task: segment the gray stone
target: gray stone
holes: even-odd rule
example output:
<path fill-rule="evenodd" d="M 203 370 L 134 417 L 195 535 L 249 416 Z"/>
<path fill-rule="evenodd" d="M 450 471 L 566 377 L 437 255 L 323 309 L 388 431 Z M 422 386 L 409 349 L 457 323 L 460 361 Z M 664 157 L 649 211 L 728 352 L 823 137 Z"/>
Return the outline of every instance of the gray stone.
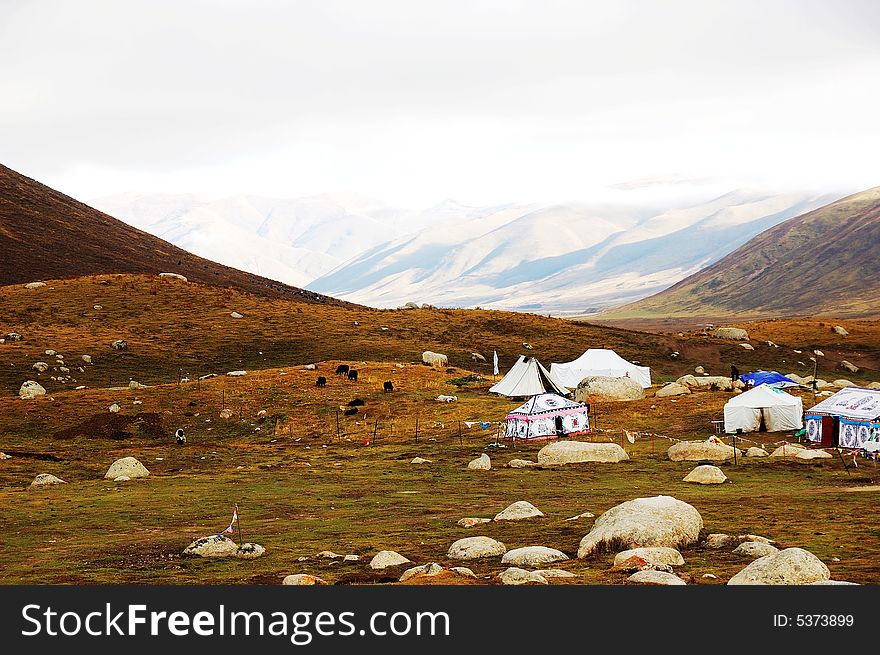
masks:
<path fill-rule="evenodd" d="M 457 540 L 450 547 L 447 553 L 448 558 L 466 560 L 490 557 L 495 557 L 503 555 L 507 550 L 505 545 L 501 542 L 486 536 L 475 536 Z"/>

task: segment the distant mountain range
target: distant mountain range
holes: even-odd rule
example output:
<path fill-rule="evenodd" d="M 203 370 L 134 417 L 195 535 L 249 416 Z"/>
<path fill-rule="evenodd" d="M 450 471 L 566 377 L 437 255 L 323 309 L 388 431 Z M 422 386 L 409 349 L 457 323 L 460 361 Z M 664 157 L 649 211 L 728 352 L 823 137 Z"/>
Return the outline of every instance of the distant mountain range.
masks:
<path fill-rule="evenodd" d="M 838 317 L 880 314 L 880 207 L 880 186 L 847 197 L 768 229 L 719 261 L 653 296 L 609 312 L 606 318 L 661 318 L 695 316 L 736 316 L 743 319 L 760 317 L 833 315 Z"/>
<path fill-rule="evenodd" d="M 97 210 L 0 164 L 0 285 L 109 273 L 140 273 L 155 274 L 166 272 L 182 274 L 192 281 L 218 286 L 236 288 L 260 295 L 290 298 L 311 302 L 339 304 L 337 300 L 202 258 Z"/>
<path fill-rule="evenodd" d="M 474 307 L 555 313 L 594 311 L 648 296 L 711 264 L 771 226 L 832 201 L 839 196 L 804 193 L 775 194 L 741 189 L 689 207 L 661 207 L 573 204 L 470 207 L 449 200 L 422 211 L 402 210 L 354 194 L 331 194 L 288 200 L 243 196 L 205 202 L 191 195 L 120 195 L 92 200 L 97 208 L 201 256 L 291 284 L 350 301 L 380 307 L 396 307 L 410 301 L 452 307 Z"/>

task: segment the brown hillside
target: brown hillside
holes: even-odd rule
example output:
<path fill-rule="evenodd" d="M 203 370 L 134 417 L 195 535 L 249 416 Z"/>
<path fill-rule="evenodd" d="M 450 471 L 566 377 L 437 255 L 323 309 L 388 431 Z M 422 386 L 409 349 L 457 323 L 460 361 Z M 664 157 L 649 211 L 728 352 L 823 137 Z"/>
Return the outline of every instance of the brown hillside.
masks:
<path fill-rule="evenodd" d="M 845 316 L 863 316 L 876 315 L 880 306 L 880 260 L 874 255 L 880 246 L 880 186 L 848 197 L 785 222 L 762 233 L 720 261 L 653 296 L 609 312 L 606 318 L 658 318 L 696 316 L 759 318 L 826 315 Z"/>
<path fill-rule="evenodd" d="M 299 299 L 308 302 L 340 304 L 332 298 L 290 286 L 201 258 L 137 229 L 0 164 L 0 254 L 0 285 L 110 273 L 147 273 L 172 272 L 182 274 L 190 280 L 223 287 L 230 286 L 256 294 Z"/>

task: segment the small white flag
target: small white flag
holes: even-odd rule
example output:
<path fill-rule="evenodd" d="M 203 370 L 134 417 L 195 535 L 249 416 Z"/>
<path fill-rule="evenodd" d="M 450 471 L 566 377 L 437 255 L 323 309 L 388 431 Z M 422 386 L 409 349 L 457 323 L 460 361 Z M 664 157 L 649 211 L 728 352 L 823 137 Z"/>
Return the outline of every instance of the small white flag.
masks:
<path fill-rule="evenodd" d="M 493 351 L 493 375 L 499 375 L 499 362 L 498 358 L 497 351 Z"/>

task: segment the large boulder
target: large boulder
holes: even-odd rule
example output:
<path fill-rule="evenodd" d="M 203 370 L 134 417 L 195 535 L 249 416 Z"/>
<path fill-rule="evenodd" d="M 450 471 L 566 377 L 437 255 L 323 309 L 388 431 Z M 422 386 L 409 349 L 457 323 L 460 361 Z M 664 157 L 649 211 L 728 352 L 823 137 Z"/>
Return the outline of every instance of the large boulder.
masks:
<path fill-rule="evenodd" d="M 661 546 L 678 549 L 695 543 L 703 526 L 703 519 L 693 506 L 669 496 L 658 496 L 646 498 L 638 498 L 618 505 L 603 513 L 595 522 L 590 532 L 581 541 L 576 555 L 581 559 L 601 551 L 619 547 L 632 548 L 648 546 Z"/>
<path fill-rule="evenodd" d="M 550 465 L 589 462 L 618 462 L 630 459 L 622 447 L 614 443 L 597 443 L 574 441 L 557 441 L 542 448 L 538 453 L 538 465 Z"/>
<path fill-rule="evenodd" d="M 650 566 L 666 565 L 671 566 L 680 566 L 685 564 L 684 560 L 680 552 L 674 548 L 664 547 L 641 547 L 622 551 L 615 556 L 614 563 L 615 567 L 619 566 L 628 560 L 635 557 L 640 559 Z"/>
<path fill-rule="evenodd" d="M 720 339 L 736 341 L 748 341 L 749 337 L 748 332 L 744 329 L 732 327 L 720 327 L 715 329 L 713 336 Z"/>
<path fill-rule="evenodd" d="M 675 382 L 667 384 L 655 393 L 655 397 L 670 397 L 690 394 L 691 392 L 688 386 Z"/>
<path fill-rule="evenodd" d="M 643 387 L 633 379 L 626 377 L 588 376 L 579 383 L 575 392 L 575 399 L 579 402 L 597 399 L 620 401 L 638 400 L 645 396 Z"/>
<path fill-rule="evenodd" d="M 780 550 L 768 543 L 756 541 L 744 541 L 733 550 L 733 554 L 754 559 L 777 553 Z"/>
<path fill-rule="evenodd" d="M 824 450 L 820 449 L 802 449 L 797 452 L 794 459 L 801 461 L 819 459 L 823 459 L 834 458 L 831 454 Z"/>
<path fill-rule="evenodd" d="M 494 516 L 494 521 L 516 521 L 531 518 L 542 517 L 545 515 L 533 505 L 526 501 L 516 501 Z"/>
<path fill-rule="evenodd" d="M 548 584 L 547 579 L 538 572 L 528 571 L 518 567 L 511 567 L 497 575 L 503 584 L 508 585 L 543 584 Z"/>
<path fill-rule="evenodd" d="M 491 470 L 491 462 L 489 456 L 483 452 L 479 457 L 474 459 L 469 462 L 467 468 L 473 470 Z"/>
<path fill-rule="evenodd" d="M 657 585 L 685 585 L 686 583 L 680 578 L 674 574 L 662 571 L 652 570 L 639 571 L 633 574 L 628 578 L 628 582 L 636 584 Z"/>
<path fill-rule="evenodd" d="M 64 484 L 65 481 L 51 474 L 42 473 L 37 475 L 32 482 L 30 486 L 35 487 L 60 484 Z"/>
<path fill-rule="evenodd" d="M 761 557 L 752 562 L 729 580 L 728 585 L 802 585 L 830 579 L 830 572 L 826 565 L 818 558 L 810 552 L 800 548 L 788 548 L 776 553 Z"/>
<path fill-rule="evenodd" d="M 713 390 L 730 391 L 739 388 L 743 388 L 744 384 L 741 380 L 732 381 L 729 377 L 721 376 L 704 376 L 698 377 L 688 374 L 677 379 L 676 383 L 682 385 L 692 388 Z"/>
<path fill-rule="evenodd" d="M 776 448 L 770 455 L 770 457 L 796 457 L 799 451 L 806 449 L 805 447 L 799 444 L 793 443 L 786 443 Z"/>
<path fill-rule="evenodd" d="M 717 462 L 733 459 L 734 455 L 734 447 L 712 440 L 704 441 L 683 441 L 673 444 L 667 451 L 668 458 L 672 461 L 703 461 L 705 460 Z M 741 455 L 741 450 L 736 454 Z"/>
<path fill-rule="evenodd" d="M 486 536 L 475 536 L 457 540 L 450 547 L 447 554 L 448 558 L 467 560 L 488 557 L 494 557 L 503 555 L 507 550 L 505 545 L 501 542 Z"/>
<path fill-rule="evenodd" d="M 760 447 L 752 446 L 746 450 L 745 455 L 747 457 L 766 457 L 769 455 L 766 450 Z"/>
<path fill-rule="evenodd" d="M 691 470 L 683 479 L 684 482 L 701 484 L 706 485 L 723 484 L 727 479 L 726 475 L 717 467 L 713 465 L 700 465 Z"/>
<path fill-rule="evenodd" d="M 448 358 L 445 354 L 437 353 L 430 351 L 424 351 L 422 354 L 422 360 L 423 364 L 434 367 L 439 367 L 444 368 L 448 366 Z"/>
<path fill-rule="evenodd" d="M 46 389 L 36 381 L 28 380 L 21 385 L 19 392 L 19 397 L 26 400 L 35 398 L 35 397 L 46 394 Z"/>
<path fill-rule="evenodd" d="M 372 559 L 369 564 L 370 569 L 379 570 L 389 567 L 396 566 L 412 562 L 412 561 L 396 552 L 391 550 L 384 550 L 377 553 Z"/>
<path fill-rule="evenodd" d="M 149 472 L 144 465 L 135 458 L 130 456 L 116 460 L 109 468 L 104 477 L 107 479 L 115 479 L 122 476 L 130 478 L 139 478 L 148 476 Z"/>
<path fill-rule="evenodd" d="M 441 574 L 444 570 L 439 564 L 431 562 L 427 564 L 407 569 L 399 578 L 399 582 L 404 582 L 416 576 L 431 577 Z"/>
<path fill-rule="evenodd" d="M 226 537 L 221 535 L 213 535 L 197 539 L 184 549 L 183 556 L 197 556 L 207 558 L 218 558 L 231 557 L 235 556 L 238 551 L 238 544 Z"/>
<path fill-rule="evenodd" d="M 510 550 L 505 553 L 502 558 L 502 564 L 517 566 L 537 567 L 569 559 L 567 555 L 556 549 L 542 546 L 528 546 Z"/>

